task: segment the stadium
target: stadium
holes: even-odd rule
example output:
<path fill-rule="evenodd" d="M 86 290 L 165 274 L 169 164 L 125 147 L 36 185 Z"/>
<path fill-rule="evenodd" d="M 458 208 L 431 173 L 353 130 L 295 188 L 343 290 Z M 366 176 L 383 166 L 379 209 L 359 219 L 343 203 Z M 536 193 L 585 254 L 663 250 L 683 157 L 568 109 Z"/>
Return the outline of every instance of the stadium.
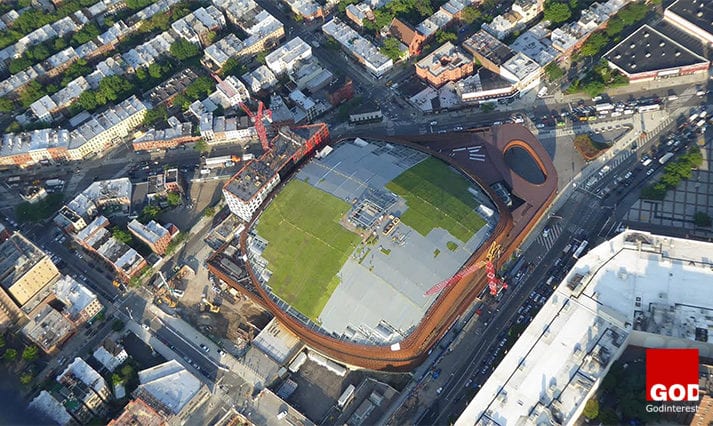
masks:
<path fill-rule="evenodd" d="M 487 292 L 485 270 L 479 270 L 435 293 L 428 290 L 452 277 L 462 269 L 482 260 L 494 242 L 503 248 L 495 266 L 506 260 L 546 209 L 556 193 L 557 176 L 549 156 L 533 135 L 521 125 L 510 124 L 449 135 L 432 135 L 407 138 L 353 138 L 340 140 L 301 166 L 268 197 L 240 237 L 241 265 L 235 269 L 245 270 L 247 278 L 238 280 L 226 268 L 225 254 L 219 254 L 209 261 L 209 268 L 222 279 L 264 305 L 309 346 L 337 360 L 353 366 L 373 369 L 404 370 L 420 363 L 429 350 L 476 298 Z"/>

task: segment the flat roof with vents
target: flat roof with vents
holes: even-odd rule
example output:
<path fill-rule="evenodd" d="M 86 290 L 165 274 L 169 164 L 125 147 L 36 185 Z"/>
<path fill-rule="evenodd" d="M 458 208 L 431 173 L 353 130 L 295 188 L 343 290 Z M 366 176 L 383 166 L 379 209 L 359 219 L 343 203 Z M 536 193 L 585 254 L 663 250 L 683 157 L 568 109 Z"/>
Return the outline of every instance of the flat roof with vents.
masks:
<path fill-rule="evenodd" d="M 713 3 L 709 0 L 677 0 L 668 7 L 665 12 L 665 17 L 672 20 L 677 24 L 682 26 L 684 30 L 694 34 L 699 37 L 709 40 L 713 40 Z M 685 22 L 697 27 L 701 31 L 706 32 L 705 36 L 701 33 L 692 28 L 686 26 Z M 670 16 L 675 14 L 679 19 Z"/>
<path fill-rule="evenodd" d="M 655 72 L 708 63 L 708 60 L 695 53 L 647 25 L 643 26 L 629 36 L 603 56 L 615 67 L 629 76 L 637 74 Z"/>

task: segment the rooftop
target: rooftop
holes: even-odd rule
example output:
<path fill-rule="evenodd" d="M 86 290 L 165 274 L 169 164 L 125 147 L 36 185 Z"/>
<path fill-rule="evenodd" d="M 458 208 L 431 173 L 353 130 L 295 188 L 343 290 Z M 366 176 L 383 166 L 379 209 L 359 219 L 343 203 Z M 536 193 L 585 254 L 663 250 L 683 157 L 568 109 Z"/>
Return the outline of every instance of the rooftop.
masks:
<path fill-rule="evenodd" d="M 111 204 L 115 202 L 128 202 L 131 198 L 132 183 L 128 178 L 118 178 L 116 179 L 96 181 L 87 187 L 82 193 L 86 198 L 101 206 L 105 204 Z"/>
<path fill-rule="evenodd" d="M 526 80 L 531 75 L 534 73 L 539 72 L 540 68 L 539 64 L 532 60 L 532 59 L 521 53 L 518 53 L 507 61 L 502 67 L 511 73 L 520 81 Z"/>
<path fill-rule="evenodd" d="M 91 388 L 98 393 L 107 386 L 106 382 L 102 376 L 81 358 L 76 357 L 73 362 L 69 364 L 62 374 L 57 377 L 57 381 L 60 382 L 63 377 L 71 376 L 75 378 Z"/>
<path fill-rule="evenodd" d="M 481 29 L 463 42 L 461 46 L 472 54 L 478 53 L 495 64 L 496 66 L 500 66 L 514 56 L 514 52 L 506 45 L 486 31 Z"/>
<path fill-rule="evenodd" d="M 274 176 L 284 165 L 303 145 L 308 138 L 306 138 L 287 127 L 281 127 L 277 136 L 271 141 L 272 149 L 259 158 L 250 161 L 229 180 L 225 187 L 226 189 L 239 198 L 244 201 L 250 200 L 266 182 Z"/>
<path fill-rule="evenodd" d="M 50 393 L 45 390 L 42 390 L 39 395 L 32 400 L 29 405 L 30 408 L 39 412 L 48 418 L 61 425 L 66 425 L 73 421 L 73 419 L 61 403 L 54 398 Z"/>
<path fill-rule="evenodd" d="M 157 242 L 171 233 L 168 230 L 153 220 L 152 220 L 145 225 L 135 219 L 128 223 L 128 227 L 129 231 L 137 235 L 142 239 L 155 244 Z"/>
<path fill-rule="evenodd" d="M 672 12 L 708 33 L 709 37 L 713 36 L 713 3 L 706 0 L 677 0 L 667 8 L 667 12 Z"/>
<path fill-rule="evenodd" d="M 56 345 L 61 342 L 71 334 L 74 330 L 74 326 L 67 318 L 47 304 L 43 304 L 39 310 L 33 312 L 33 315 L 22 330 L 23 334 L 35 342 L 41 348 L 47 353 Z"/>
<path fill-rule="evenodd" d="M 629 74 L 645 73 L 699 64 L 709 62 L 707 60 L 647 25 L 644 25 L 605 54 L 604 57 L 618 68 Z"/>
<path fill-rule="evenodd" d="M 281 325 L 274 317 L 270 322 L 253 340 L 252 344 L 267 354 L 280 364 L 286 363 L 293 354 L 297 348 L 302 346 L 299 338 Z"/>
<path fill-rule="evenodd" d="M 446 42 L 446 43 L 421 60 L 416 64 L 416 68 L 427 69 L 430 74 L 437 76 L 448 70 L 455 69 L 472 62 L 472 59 L 467 56 L 461 49 L 450 42 Z"/>
<path fill-rule="evenodd" d="M 163 417 L 141 399 L 134 399 L 129 402 L 121 413 L 119 417 L 109 422 L 109 426 L 162 426 L 167 424 Z"/>
<path fill-rule="evenodd" d="M 713 262 L 708 255 L 713 249 L 710 243 L 661 236 L 629 230 L 598 246 L 579 259 L 547 302 L 468 406 L 456 424 L 492 423 L 501 425 L 516 424 L 524 418 L 534 422 L 552 419 L 561 424 L 573 422 L 580 411 L 590 389 L 596 388 L 608 368 L 626 347 L 629 337 L 643 332 L 657 334 L 679 347 L 696 347 L 697 342 L 713 342 L 713 336 L 708 337 L 707 329 L 712 325 L 713 301 L 711 286 L 713 282 Z"/>
<path fill-rule="evenodd" d="M 283 45 L 269 53 L 265 58 L 266 65 L 276 74 L 280 74 L 286 71 L 291 70 L 295 63 L 301 59 L 306 59 L 312 57 L 312 50 L 310 45 L 305 42 L 299 37 L 295 37 Z"/>
<path fill-rule="evenodd" d="M 55 295 L 65 306 L 65 311 L 73 321 L 77 320 L 83 310 L 88 306 L 98 300 L 96 294 L 70 276 L 64 274 L 55 284 Z"/>
<path fill-rule="evenodd" d="M 178 414 L 183 408 L 187 404 L 196 396 L 202 386 L 200 381 L 193 374 L 188 371 L 176 360 L 171 360 L 164 363 L 148 369 L 143 370 L 139 372 L 139 378 L 140 384 L 136 392 L 139 396 L 145 393 L 149 395 L 160 403 L 166 409 L 173 414 Z"/>
<path fill-rule="evenodd" d="M 71 133 L 67 130 L 61 129 L 57 130 L 53 129 L 40 129 L 27 132 L 17 133 L 7 133 L 3 135 L 2 145 L 0 148 L 0 156 L 9 156 L 23 154 L 41 150 L 47 150 L 57 148 L 67 148 L 71 142 Z"/>
<path fill-rule="evenodd" d="M 7 290 L 44 258 L 47 255 L 20 233 L 15 232 L 12 236 L 0 244 L 0 286 Z"/>
<path fill-rule="evenodd" d="M 511 44 L 511 48 L 516 52 L 520 52 L 536 61 L 541 66 L 545 66 L 554 60 L 559 54 L 559 52 L 553 48 L 551 40 L 538 32 L 539 28 L 534 28 L 523 33 Z"/>
<path fill-rule="evenodd" d="M 364 38 L 348 25 L 335 17 L 331 20 L 322 26 L 323 32 L 335 38 L 344 48 L 363 61 L 366 65 L 382 72 L 384 68 L 387 68 L 393 65 L 393 61 L 384 55 L 368 40 Z"/>
<path fill-rule="evenodd" d="M 101 113 L 93 115 L 91 119 L 71 132 L 70 139 L 69 148 L 74 149 L 79 147 L 88 142 L 88 141 L 136 114 L 147 109 L 145 105 L 134 95 L 119 104 Z"/>

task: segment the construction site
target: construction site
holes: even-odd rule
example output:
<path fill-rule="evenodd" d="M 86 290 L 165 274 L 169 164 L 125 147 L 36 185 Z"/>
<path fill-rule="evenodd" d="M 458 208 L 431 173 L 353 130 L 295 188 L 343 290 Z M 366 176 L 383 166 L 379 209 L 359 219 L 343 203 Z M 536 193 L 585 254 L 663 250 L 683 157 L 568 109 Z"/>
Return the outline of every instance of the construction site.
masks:
<path fill-rule="evenodd" d="M 331 146 L 335 150 L 318 160 L 332 167 L 309 162 L 291 179 L 259 205 L 239 240 L 230 246 L 239 251 L 233 254 L 218 250 L 208 260 L 208 268 L 220 279 L 266 308 L 307 344 L 332 358 L 353 366 L 389 370 L 407 370 L 420 363 L 432 347 L 476 299 L 498 292 L 507 285 L 498 278 L 498 270 L 513 253 L 545 212 L 556 195 L 557 175 L 549 155 L 531 132 L 519 124 L 504 125 L 441 136 L 430 135 L 372 140 L 342 140 Z M 323 231 L 316 223 L 337 231 L 322 252 L 314 252 L 308 262 L 292 263 L 302 279 L 292 293 L 280 271 L 290 267 L 282 265 L 289 256 L 273 247 L 288 247 L 264 224 L 286 222 L 310 233 L 319 240 Z M 392 166 L 392 175 L 384 176 L 382 172 L 358 175 L 359 161 L 351 159 L 346 165 L 330 163 L 342 145 L 381 152 Z M 395 293 L 408 301 L 399 312 L 383 311 L 371 317 L 362 313 L 361 319 L 369 317 L 369 327 L 354 327 L 355 320 L 343 313 L 365 305 L 363 297 L 381 297 L 384 301 Z M 383 284 L 397 282 L 394 265 L 437 262 L 442 258 L 453 263 L 424 278 L 416 277 L 407 288 Z M 364 293 L 349 289 L 341 269 L 351 262 L 366 280 L 375 273 L 388 275 Z M 542 180 L 530 181 L 511 168 L 505 157 L 512 150 L 522 152 L 541 173 Z M 428 187 L 415 184 L 422 175 L 421 182 L 438 183 L 445 176 L 465 177 L 466 185 L 458 184 L 456 193 L 447 192 L 455 185 L 441 183 L 442 198 L 431 198 Z M 470 205 L 471 211 L 465 216 L 430 208 L 435 214 L 423 214 L 428 198 L 452 207 L 453 200 Z M 308 203 L 298 197 L 305 193 L 325 207 L 311 213 L 325 220 L 299 221 Z M 303 284 L 315 271 L 332 276 L 320 293 Z M 412 243 L 422 238 L 431 244 L 428 251 L 410 252 Z M 300 297 L 302 293 L 322 295 L 323 299 L 306 306 Z M 293 200 L 287 209 L 280 207 L 282 193 Z M 387 317 L 388 324 L 373 323 L 373 318 Z M 432 167 L 435 161 L 445 163 L 448 167 Z M 396 259 L 400 253 L 411 253 L 409 257 Z M 318 268 L 323 258 L 328 260 L 326 267 Z M 471 197 L 468 204 L 462 189 Z M 416 154 L 403 155 L 410 148 Z M 358 286 L 357 280 L 351 279 L 351 286 Z"/>

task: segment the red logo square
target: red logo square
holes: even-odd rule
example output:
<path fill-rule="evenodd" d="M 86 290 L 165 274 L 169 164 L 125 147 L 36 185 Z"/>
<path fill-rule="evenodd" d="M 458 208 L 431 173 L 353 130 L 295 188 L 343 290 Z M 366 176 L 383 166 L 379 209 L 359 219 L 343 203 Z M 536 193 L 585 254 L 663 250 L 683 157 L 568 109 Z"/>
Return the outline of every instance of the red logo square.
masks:
<path fill-rule="evenodd" d="M 699 354 L 697 349 L 646 349 L 646 389 L 648 401 L 697 401 L 699 397 L 698 385 L 699 381 Z"/>

